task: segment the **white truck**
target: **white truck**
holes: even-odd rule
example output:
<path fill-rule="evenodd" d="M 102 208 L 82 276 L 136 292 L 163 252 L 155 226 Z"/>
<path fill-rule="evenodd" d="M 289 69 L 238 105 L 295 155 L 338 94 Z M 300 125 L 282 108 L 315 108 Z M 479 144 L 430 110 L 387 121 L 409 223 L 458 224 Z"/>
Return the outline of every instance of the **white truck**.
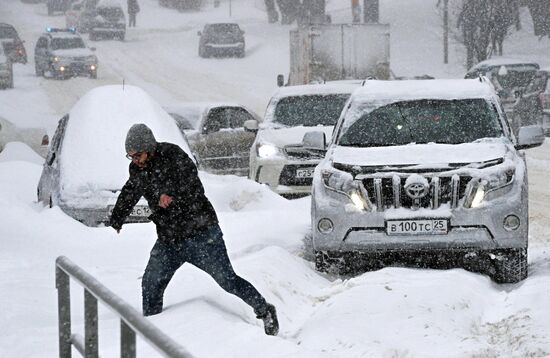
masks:
<path fill-rule="evenodd" d="M 390 79 L 390 30 L 388 24 L 357 24 L 317 24 L 290 30 L 290 70 L 287 85 L 297 85 L 336 80 L 361 79 L 372 77 L 379 79 Z M 283 85 L 284 77 L 279 75 L 277 81 L 279 86 Z"/>

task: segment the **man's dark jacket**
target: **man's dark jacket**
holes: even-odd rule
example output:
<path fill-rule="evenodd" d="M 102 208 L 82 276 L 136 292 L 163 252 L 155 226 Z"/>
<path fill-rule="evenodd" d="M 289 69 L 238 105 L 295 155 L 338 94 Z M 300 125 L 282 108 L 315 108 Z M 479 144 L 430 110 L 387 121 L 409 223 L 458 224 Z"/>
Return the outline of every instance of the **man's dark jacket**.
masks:
<path fill-rule="evenodd" d="M 146 199 L 152 212 L 150 219 L 157 225 L 157 232 L 160 240 L 174 241 L 193 234 L 198 229 L 210 226 L 219 223 L 216 214 L 211 204 L 205 195 L 203 186 L 198 176 L 196 166 L 186 153 L 176 144 L 164 143 L 158 143 L 154 153 L 149 156 L 146 167 L 141 168 L 132 162 L 129 167 L 130 177 L 123 187 L 111 216 L 110 225 L 116 229 L 120 229 L 125 219 L 142 196 Z M 158 207 L 160 194 L 167 194 L 173 198 L 172 203 L 166 208 Z"/>

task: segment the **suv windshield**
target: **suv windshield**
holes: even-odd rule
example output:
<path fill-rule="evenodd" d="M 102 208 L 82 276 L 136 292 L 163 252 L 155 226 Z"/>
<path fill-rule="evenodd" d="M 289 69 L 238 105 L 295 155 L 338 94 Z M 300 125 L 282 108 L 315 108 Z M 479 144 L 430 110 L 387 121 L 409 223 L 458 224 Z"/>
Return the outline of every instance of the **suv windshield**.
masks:
<path fill-rule="evenodd" d="M 222 33 L 233 34 L 237 34 L 241 31 L 240 30 L 239 26 L 236 24 L 212 24 L 214 25 L 210 25 L 206 28 L 206 32 L 211 33 L 224 34 Z"/>
<path fill-rule="evenodd" d="M 85 47 L 84 43 L 82 39 L 77 37 L 73 37 L 69 38 L 53 38 L 51 44 L 52 50 L 66 49 L 83 48 Z"/>
<path fill-rule="evenodd" d="M 274 122 L 287 126 L 314 126 L 321 125 L 332 126 L 336 123 L 347 100 L 351 94 L 333 94 L 331 95 L 316 95 L 294 96 L 286 97 L 279 100 L 276 106 L 274 114 Z"/>
<path fill-rule="evenodd" d="M 491 70 L 492 78 L 496 77 L 500 86 L 504 89 L 513 89 L 519 87 L 525 87 L 529 83 L 539 69 L 534 65 L 530 65 L 527 64 L 523 65 L 508 65 L 504 66 L 506 71 L 501 70 L 499 66 Z"/>
<path fill-rule="evenodd" d="M 106 19 L 113 21 L 120 19 L 124 16 L 122 9 L 118 7 L 98 7 L 97 10 L 98 15 L 102 16 Z"/>
<path fill-rule="evenodd" d="M 338 144 L 344 146 L 366 147 L 381 146 L 403 145 L 411 143 L 431 143 L 457 144 L 469 142 L 488 137 L 501 137 L 503 133 L 496 110 L 485 99 L 441 100 L 426 100 L 421 100 L 397 102 L 377 108 L 371 112 L 362 115 L 343 132 L 338 140 Z"/>
<path fill-rule="evenodd" d="M 14 39 L 18 37 L 17 34 L 17 33 L 14 28 L 3 26 L 1 27 L 0 28 L 0 38 L 3 39 Z"/>

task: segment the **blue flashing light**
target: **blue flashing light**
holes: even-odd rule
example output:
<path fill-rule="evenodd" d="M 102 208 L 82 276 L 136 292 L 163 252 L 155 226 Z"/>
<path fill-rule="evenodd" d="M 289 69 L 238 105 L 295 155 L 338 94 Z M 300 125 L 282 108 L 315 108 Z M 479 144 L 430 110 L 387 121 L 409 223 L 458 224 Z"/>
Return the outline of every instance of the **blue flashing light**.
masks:
<path fill-rule="evenodd" d="M 53 29 L 51 27 L 47 27 L 49 28 L 46 28 L 47 33 L 48 32 L 52 32 Z"/>
<path fill-rule="evenodd" d="M 72 27 L 68 28 L 68 32 L 69 31 L 73 33 L 76 33 L 76 28 L 75 27 Z"/>

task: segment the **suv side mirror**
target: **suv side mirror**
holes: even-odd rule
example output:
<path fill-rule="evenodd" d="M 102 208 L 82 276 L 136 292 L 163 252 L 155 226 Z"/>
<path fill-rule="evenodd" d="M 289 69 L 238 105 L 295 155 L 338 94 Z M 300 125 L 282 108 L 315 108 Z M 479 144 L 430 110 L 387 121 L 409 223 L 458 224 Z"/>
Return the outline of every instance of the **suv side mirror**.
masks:
<path fill-rule="evenodd" d="M 280 74 L 278 74 L 277 77 L 277 86 L 280 87 L 284 86 L 284 75 Z"/>
<path fill-rule="evenodd" d="M 245 130 L 245 131 L 252 132 L 257 132 L 259 128 L 259 127 L 258 121 L 256 120 L 250 119 L 252 120 L 246 120 L 243 125 Z"/>
<path fill-rule="evenodd" d="M 519 98 L 523 96 L 523 90 L 519 89 L 514 91 L 514 96 L 515 98 Z"/>
<path fill-rule="evenodd" d="M 311 132 L 307 132 L 304 136 L 302 142 L 304 149 L 307 149 L 319 151 L 326 151 L 326 137 L 324 132 L 318 131 L 313 131 Z"/>
<path fill-rule="evenodd" d="M 535 125 L 530 126 L 526 126 L 519 129 L 518 138 L 517 142 L 516 149 L 527 149 L 539 146 L 544 142 L 545 137 L 543 127 Z"/>

